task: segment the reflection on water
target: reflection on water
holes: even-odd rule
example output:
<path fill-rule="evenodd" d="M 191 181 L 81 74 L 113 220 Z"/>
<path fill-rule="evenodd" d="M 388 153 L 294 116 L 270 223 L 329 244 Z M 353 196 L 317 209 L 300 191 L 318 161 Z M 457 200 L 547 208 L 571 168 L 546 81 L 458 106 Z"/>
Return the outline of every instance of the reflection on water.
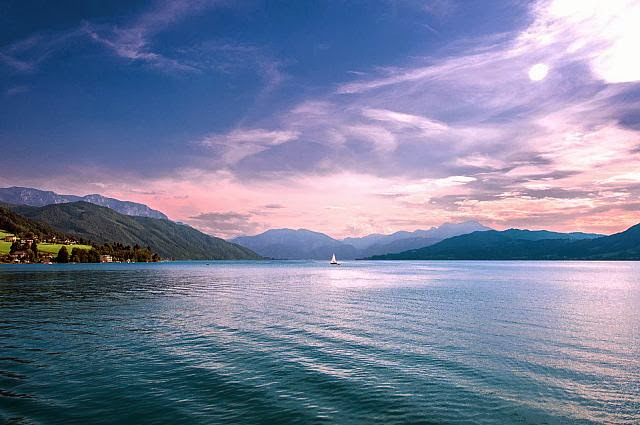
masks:
<path fill-rule="evenodd" d="M 350 262 L 334 268 L 320 262 L 197 262 L 185 263 L 118 265 L 0 266 L 0 422 L 31 423 L 302 423 L 327 421 L 337 423 L 585 423 L 640 424 L 640 264 L 596 262 Z"/>

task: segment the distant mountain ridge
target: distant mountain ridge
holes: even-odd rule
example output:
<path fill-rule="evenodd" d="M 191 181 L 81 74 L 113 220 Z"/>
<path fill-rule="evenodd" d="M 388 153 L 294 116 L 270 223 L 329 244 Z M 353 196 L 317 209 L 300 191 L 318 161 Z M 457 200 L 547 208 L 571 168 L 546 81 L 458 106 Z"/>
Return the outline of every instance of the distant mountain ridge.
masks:
<path fill-rule="evenodd" d="M 433 227 L 427 230 L 423 230 L 419 229 L 411 232 L 407 231 L 400 231 L 390 234 L 373 234 L 362 237 L 347 237 L 341 241 L 353 245 L 359 249 L 365 249 L 375 245 L 385 245 L 400 240 L 406 240 L 420 238 L 424 238 L 441 240 L 450 237 L 477 231 L 492 230 L 491 228 L 487 227 L 476 221 L 467 221 L 459 223 L 443 223 L 442 225 Z"/>
<path fill-rule="evenodd" d="M 332 238 L 325 234 L 304 229 L 272 229 L 255 236 L 243 236 L 232 239 L 231 241 L 252 250 L 260 255 L 270 258 L 279 259 L 318 259 L 329 258 L 334 252 L 340 259 L 355 259 L 358 251 L 352 246 Z"/>
<path fill-rule="evenodd" d="M 476 221 L 466 221 L 459 223 L 444 223 L 439 226 L 433 227 L 427 230 L 403 231 L 399 231 L 388 235 L 380 234 L 370 235 L 359 238 L 346 238 L 342 241 L 358 246 L 360 250 L 358 258 L 382 254 L 402 252 L 406 250 L 419 248 L 431 245 L 447 238 L 477 231 L 493 230 Z"/>
<path fill-rule="evenodd" d="M 71 195 L 63 195 L 50 191 L 45 191 L 33 188 L 21 187 L 0 188 L 0 202 L 16 205 L 25 205 L 39 207 L 48 205 L 83 201 L 109 208 L 122 214 L 133 216 L 147 217 L 168 220 L 168 218 L 165 214 L 146 205 L 129 201 L 124 201 L 113 198 L 106 197 L 99 194 L 92 194 L 83 196 Z"/>
<path fill-rule="evenodd" d="M 399 253 L 375 256 L 369 258 L 375 260 L 636 260 L 640 259 L 640 223 L 622 232 L 608 236 L 584 233 L 561 233 L 545 231 L 533 231 L 514 229 L 499 231 L 476 232 L 447 239 L 433 245 Z"/>
<path fill-rule="evenodd" d="M 332 238 L 325 234 L 304 229 L 272 229 L 255 236 L 243 236 L 232 239 L 232 241 L 248 248 L 265 257 L 280 259 L 328 259 L 334 252 L 339 259 L 347 260 L 380 254 L 399 252 L 414 248 L 418 248 L 434 244 L 448 237 L 481 230 L 491 229 L 473 220 L 461 223 L 446 223 L 428 230 L 404 231 L 396 232 L 390 235 L 376 234 L 360 237 L 351 237 L 340 240 Z"/>
<path fill-rule="evenodd" d="M 115 242 L 144 247 L 148 246 L 162 257 L 180 260 L 230 260 L 261 259 L 262 257 L 249 249 L 203 233 L 191 227 L 163 219 L 125 215 L 108 208 L 82 201 L 77 202 L 53 204 L 37 207 L 22 205 L 6 205 L 13 211 L 29 219 L 44 223 L 61 232 L 98 243 Z"/>

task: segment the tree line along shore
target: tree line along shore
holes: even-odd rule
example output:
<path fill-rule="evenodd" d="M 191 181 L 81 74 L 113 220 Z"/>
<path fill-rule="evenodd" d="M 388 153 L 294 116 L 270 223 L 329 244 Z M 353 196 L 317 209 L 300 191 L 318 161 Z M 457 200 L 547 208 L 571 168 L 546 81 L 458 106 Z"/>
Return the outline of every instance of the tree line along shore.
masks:
<path fill-rule="evenodd" d="M 54 235 L 43 236 L 27 232 L 17 234 L 4 230 L 0 230 L 0 263 L 87 263 L 110 262 L 150 262 L 159 261 L 160 257 L 148 247 L 141 247 L 137 245 L 131 246 L 118 243 L 107 243 L 100 245 L 89 243 L 83 240 L 78 241 L 71 239 L 60 239 Z"/>
<path fill-rule="evenodd" d="M 143 247 L 137 244 L 132 245 L 114 242 L 95 243 L 88 239 L 75 237 L 67 233 L 62 232 L 45 223 L 29 219 L 6 208 L 0 206 L 0 263 L 71 263 L 124 262 L 143 262 L 160 261 L 160 256 L 149 247 Z"/>

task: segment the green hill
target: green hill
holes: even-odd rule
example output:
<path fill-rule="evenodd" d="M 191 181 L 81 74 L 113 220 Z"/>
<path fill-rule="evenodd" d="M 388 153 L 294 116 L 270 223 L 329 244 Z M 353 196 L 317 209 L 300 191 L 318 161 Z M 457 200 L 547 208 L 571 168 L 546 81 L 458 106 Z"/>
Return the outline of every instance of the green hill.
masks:
<path fill-rule="evenodd" d="M 4 241 L 4 237 L 10 235 L 14 235 L 24 239 L 35 237 L 41 241 L 55 237 L 61 240 L 70 239 L 69 235 L 63 233 L 44 223 L 29 219 L 18 214 L 5 207 L 0 206 L 0 255 L 4 255 L 9 254 L 12 242 Z M 87 250 L 91 249 L 91 246 L 79 244 L 69 245 L 39 242 L 38 245 L 38 252 L 45 253 L 57 254 L 61 246 L 65 246 L 70 250 L 76 248 Z"/>
<path fill-rule="evenodd" d="M 596 237 L 599 235 L 576 233 L 567 234 L 541 231 L 531 231 L 511 229 L 506 231 L 491 231 L 477 232 L 447 239 L 436 244 L 419 249 L 411 250 L 400 253 L 369 257 L 374 260 L 640 260 L 640 223 L 620 233 L 609 236 Z"/>
<path fill-rule="evenodd" d="M 6 231 L 6 233 L 24 237 L 36 236 L 40 239 L 56 236 L 55 237 L 62 239 L 66 239 L 64 233 L 47 224 L 29 219 L 16 213 L 6 206 L 0 206 L 0 229 Z"/>
<path fill-rule="evenodd" d="M 246 248 L 203 233 L 193 228 L 167 220 L 152 218 L 123 215 L 113 210 L 86 202 L 74 202 L 70 203 L 48 205 L 41 207 L 21 206 L 11 206 L 12 210 L 30 219 L 45 223 L 62 232 L 84 239 L 99 243 L 116 242 L 132 245 L 148 246 L 163 258 L 186 259 L 261 259 L 259 255 Z"/>

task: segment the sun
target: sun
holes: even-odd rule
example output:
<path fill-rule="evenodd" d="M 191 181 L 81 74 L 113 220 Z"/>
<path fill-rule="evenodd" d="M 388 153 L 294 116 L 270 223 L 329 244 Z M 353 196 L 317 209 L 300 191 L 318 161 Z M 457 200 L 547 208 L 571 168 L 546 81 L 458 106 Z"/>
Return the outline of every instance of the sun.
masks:
<path fill-rule="evenodd" d="M 542 80 L 547 76 L 549 69 L 548 65 L 541 63 L 539 63 L 534 65 L 530 68 L 528 72 L 529 78 L 533 81 L 538 81 Z"/>

